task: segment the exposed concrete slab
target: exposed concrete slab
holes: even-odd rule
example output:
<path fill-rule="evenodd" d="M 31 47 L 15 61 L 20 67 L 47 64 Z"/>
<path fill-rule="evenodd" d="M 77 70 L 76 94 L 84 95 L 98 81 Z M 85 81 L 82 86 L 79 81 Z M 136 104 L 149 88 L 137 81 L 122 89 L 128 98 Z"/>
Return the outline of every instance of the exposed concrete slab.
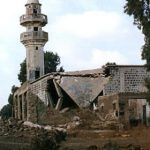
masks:
<path fill-rule="evenodd" d="M 107 78 L 101 77 L 96 78 L 86 77 L 62 77 L 60 84 L 59 84 L 60 86 L 72 99 L 80 108 L 84 107 L 88 107 L 95 99 L 103 90 L 104 84 L 106 84 L 108 80 Z"/>

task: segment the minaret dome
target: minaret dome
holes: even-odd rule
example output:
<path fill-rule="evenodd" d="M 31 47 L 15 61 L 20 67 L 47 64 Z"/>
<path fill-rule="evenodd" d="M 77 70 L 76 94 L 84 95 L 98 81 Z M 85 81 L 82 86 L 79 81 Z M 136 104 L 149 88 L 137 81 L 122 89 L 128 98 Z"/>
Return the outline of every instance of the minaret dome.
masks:
<path fill-rule="evenodd" d="M 38 3 L 39 3 L 39 0 L 28 0 L 27 3 L 27 4 Z"/>

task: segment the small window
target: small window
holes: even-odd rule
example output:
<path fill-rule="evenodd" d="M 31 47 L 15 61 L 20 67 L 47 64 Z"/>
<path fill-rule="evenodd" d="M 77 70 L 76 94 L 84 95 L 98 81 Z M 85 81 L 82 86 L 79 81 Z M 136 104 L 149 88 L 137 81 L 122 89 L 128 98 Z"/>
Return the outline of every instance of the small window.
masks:
<path fill-rule="evenodd" d="M 38 27 L 34 27 L 34 31 L 38 31 Z"/>
<path fill-rule="evenodd" d="M 38 50 L 38 47 L 34 48 L 37 50 Z"/>
<path fill-rule="evenodd" d="M 34 8 L 33 11 L 34 14 L 37 14 L 37 9 Z"/>

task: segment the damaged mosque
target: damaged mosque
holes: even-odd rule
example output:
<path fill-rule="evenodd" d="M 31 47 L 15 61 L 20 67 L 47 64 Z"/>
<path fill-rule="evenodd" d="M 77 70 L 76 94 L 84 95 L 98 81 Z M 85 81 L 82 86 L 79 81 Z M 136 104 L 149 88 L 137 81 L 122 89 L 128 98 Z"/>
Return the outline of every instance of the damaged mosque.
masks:
<path fill-rule="evenodd" d="M 48 40 L 48 33 L 42 29 L 47 23 L 47 16 L 41 13 L 41 5 L 38 0 L 28 0 L 26 6 L 26 13 L 20 17 L 20 24 L 26 28 L 26 32 L 21 33 L 20 38 L 21 43 L 25 46 L 26 50 L 27 70 L 27 81 L 16 91 L 14 95 L 13 106 L 14 118 L 26 121 L 38 122 L 39 116 L 43 111 L 47 109 L 56 110 L 62 113 L 71 109 L 82 109 L 86 108 L 93 109 L 98 109 L 99 113 L 106 114 L 113 113 L 118 120 L 128 122 L 131 116 L 134 115 L 137 119 L 141 119 L 143 123 L 146 123 L 146 118 L 150 117 L 150 108 L 148 103 L 146 100 L 146 95 L 145 78 L 150 76 L 150 72 L 147 71 L 145 66 L 139 65 L 105 65 L 104 67 L 96 69 L 71 72 L 63 72 L 49 73 L 44 76 L 44 46 Z"/>

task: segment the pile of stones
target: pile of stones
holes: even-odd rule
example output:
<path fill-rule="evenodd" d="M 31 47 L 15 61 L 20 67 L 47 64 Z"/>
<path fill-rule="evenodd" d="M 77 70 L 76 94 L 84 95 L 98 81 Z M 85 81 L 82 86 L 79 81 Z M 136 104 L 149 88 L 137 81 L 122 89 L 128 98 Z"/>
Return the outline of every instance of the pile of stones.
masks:
<path fill-rule="evenodd" d="M 19 139 L 26 139 L 27 143 L 28 141 L 31 146 L 31 149 L 34 150 L 42 149 L 43 150 L 49 149 L 53 150 L 58 149 L 59 145 L 61 141 L 65 140 L 66 136 L 67 135 L 65 130 L 58 128 L 58 129 L 47 126 L 46 127 L 34 124 L 30 122 L 27 122 L 19 121 L 12 119 L 8 119 L 10 120 L 1 120 L 0 123 L 0 137 L 12 137 L 17 139 L 17 137 L 19 142 Z M 46 149 L 43 148 L 45 147 Z"/>

